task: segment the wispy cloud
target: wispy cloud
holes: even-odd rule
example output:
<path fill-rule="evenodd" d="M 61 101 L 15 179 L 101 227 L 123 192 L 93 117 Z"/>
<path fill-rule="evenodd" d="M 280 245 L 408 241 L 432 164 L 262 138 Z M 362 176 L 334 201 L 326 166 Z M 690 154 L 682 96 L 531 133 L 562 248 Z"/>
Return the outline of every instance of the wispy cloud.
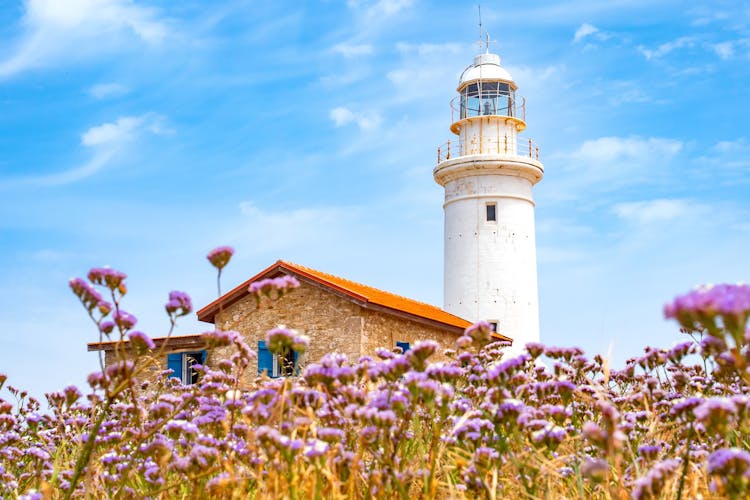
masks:
<path fill-rule="evenodd" d="M 143 116 L 137 117 L 128 116 L 130 117 L 121 117 L 114 122 L 102 124 L 88 129 L 81 137 L 81 144 L 88 147 L 118 144 L 131 139 L 136 131 L 141 127 L 145 119 Z"/>
<path fill-rule="evenodd" d="M 387 17 L 395 15 L 409 8 L 414 4 L 414 0 L 347 0 L 347 5 L 351 8 L 362 11 L 367 18 Z"/>
<path fill-rule="evenodd" d="M 416 55 L 422 57 L 435 57 L 444 56 L 448 54 L 454 55 L 462 53 L 464 45 L 457 43 L 441 43 L 437 44 L 433 43 L 420 43 L 418 44 L 399 42 L 396 44 L 396 48 L 402 55 L 409 56 Z"/>
<path fill-rule="evenodd" d="M 658 59 L 676 50 L 680 49 L 693 47 L 696 43 L 697 39 L 693 36 L 684 36 L 662 44 L 653 49 L 648 48 L 642 45 L 637 48 L 644 56 L 648 60 Z"/>
<path fill-rule="evenodd" d="M 577 29 L 574 35 L 573 43 L 579 43 L 584 39 L 593 35 L 600 33 L 600 30 L 596 27 L 588 23 L 584 23 Z"/>
<path fill-rule="evenodd" d="M 356 207 L 306 207 L 274 211 L 263 209 L 251 201 L 240 202 L 240 209 L 243 220 L 243 232 L 251 242 L 243 247 L 259 254 L 274 252 L 288 252 L 302 243 L 312 248 L 328 248 L 331 241 L 346 237 L 347 229 L 356 224 L 357 216 L 361 210 Z M 233 233 L 237 233 L 235 226 Z M 262 239 L 256 236 L 263 235 Z M 320 230 L 326 228 L 325 232 Z"/>
<path fill-rule="evenodd" d="M 22 34 L 11 51 L 0 62 L 0 78 L 8 78 L 28 70 L 54 64 L 64 64 L 72 60 L 123 48 L 125 39 L 129 42 L 134 38 L 146 44 L 154 45 L 163 41 L 170 32 L 165 22 L 159 19 L 155 9 L 141 6 L 130 0 L 28 0 L 25 5 L 25 11 L 22 21 Z"/>
<path fill-rule="evenodd" d="M 376 128 L 382 123 L 382 117 L 376 112 L 355 112 L 345 107 L 337 107 L 330 110 L 329 115 L 330 119 L 333 121 L 336 127 L 341 127 L 355 122 L 361 130 L 368 130 Z"/>
<path fill-rule="evenodd" d="M 598 166 L 636 162 L 649 162 L 654 156 L 663 160 L 671 158 L 681 150 L 683 145 L 680 141 L 661 138 L 644 138 L 633 136 L 631 137 L 606 137 L 585 141 L 572 156 L 587 165 L 594 165 Z"/>
<path fill-rule="evenodd" d="M 88 93 L 96 99 L 104 99 L 118 97 L 126 94 L 131 90 L 127 87 L 119 83 L 112 82 L 110 83 L 102 83 L 94 85 L 89 89 Z"/>
<path fill-rule="evenodd" d="M 711 45 L 712 50 L 723 60 L 731 59 L 734 55 L 734 42 L 723 42 Z"/>
<path fill-rule="evenodd" d="M 373 54 L 375 50 L 371 44 L 362 44 L 340 43 L 332 46 L 332 51 L 346 58 L 360 57 Z"/>
<path fill-rule="evenodd" d="M 164 118 L 159 115 L 150 113 L 139 116 L 131 116 L 121 117 L 113 122 L 105 123 L 90 128 L 81 135 L 80 144 L 91 151 L 91 158 L 81 165 L 63 171 L 47 174 L 10 179 L 0 182 L 0 188 L 9 188 L 23 186 L 56 186 L 68 184 L 90 177 L 107 167 L 123 150 L 123 146 L 133 142 L 139 135 L 145 132 L 160 135 L 172 132 L 163 125 Z"/>
<path fill-rule="evenodd" d="M 612 209 L 618 218 L 628 222 L 643 225 L 668 222 L 689 217 L 696 217 L 707 212 L 709 208 L 704 205 L 691 200 L 681 199 L 670 199 L 665 198 L 642 201 L 625 202 L 614 205 Z"/>
<path fill-rule="evenodd" d="M 726 140 L 720 141 L 715 144 L 713 148 L 714 151 L 724 154 L 729 153 L 747 152 L 750 148 L 747 140 L 741 138 L 734 140 Z"/>
<path fill-rule="evenodd" d="M 550 155 L 549 162 L 559 165 L 557 184 L 558 188 L 549 197 L 561 200 L 577 199 L 589 192 L 609 192 L 623 187 L 642 183 L 647 181 L 651 182 L 660 174 L 652 169 L 656 158 L 662 167 L 660 172 L 664 173 L 675 156 L 683 149 L 684 145 L 681 141 L 654 137 L 646 138 L 635 136 L 625 137 L 609 136 L 585 141 L 575 150 L 565 153 Z"/>

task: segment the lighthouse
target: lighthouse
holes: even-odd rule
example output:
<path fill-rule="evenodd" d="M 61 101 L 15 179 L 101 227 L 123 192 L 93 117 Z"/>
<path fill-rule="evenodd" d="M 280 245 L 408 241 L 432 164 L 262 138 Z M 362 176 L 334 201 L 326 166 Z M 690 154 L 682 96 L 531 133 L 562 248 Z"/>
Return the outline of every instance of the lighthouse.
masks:
<path fill-rule="evenodd" d="M 489 39 L 484 53 L 479 54 L 460 76 L 456 97 L 451 101 L 452 119 L 450 130 L 457 137 L 438 148 L 437 165 L 433 172 L 435 181 L 444 187 L 444 310 L 472 321 L 487 320 L 501 333 L 513 339 L 513 352 L 520 352 L 528 342 L 539 341 L 539 318 L 533 186 L 542 179 L 544 171 L 538 148 L 532 140 L 518 135 L 526 129 L 525 99 L 516 93 L 518 88 L 509 72 L 501 66 L 500 56 L 489 52 Z"/>

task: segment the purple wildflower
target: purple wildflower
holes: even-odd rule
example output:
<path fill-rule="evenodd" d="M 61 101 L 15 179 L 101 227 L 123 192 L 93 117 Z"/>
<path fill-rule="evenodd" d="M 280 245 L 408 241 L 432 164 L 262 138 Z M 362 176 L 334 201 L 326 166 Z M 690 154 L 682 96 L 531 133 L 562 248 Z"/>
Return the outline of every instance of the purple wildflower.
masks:
<path fill-rule="evenodd" d="M 268 331 L 266 337 L 266 344 L 269 351 L 280 355 L 289 349 L 296 352 L 304 352 L 309 345 L 310 340 L 308 336 L 301 334 L 294 330 L 289 329 L 282 325 Z"/>
<path fill-rule="evenodd" d="M 604 480 L 609 472 L 609 464 L 604 460 L 596 458 L 588 458 L 581 466 L 581 471 L 582 475 L 596 482 Z"/>
<path fill-rule="evenodd" d="M 133 331 L 128 334 L 128 337 L 134 349 L 139 352 L 142 351 L 151 350 L 156 347 L 153 341 L 149 336 L 142 332 L 138 331 Z"/>
<path fill-rule="evenodd" d="M 543 444 L 547 447 L 554 450 L 567 436 L 565 429 L 559 426 L 548 423 L 545 427 L 532 433 L 532 442 L 539 444 Z"/>
<path fill-rule="evenodd" d="M 461 335 L 456 341 L 456 348 L 460 350 L 465 349 L 473 343 L 473 342 L 472 338 L 466 335 Z"/>
<path fill-rule="evenodd" d="M 725 429 L 730 422 L 730 420 L 737 412 L 737 407 L 731 399 L 727 398 L 712 398 L 704 400 L 702 404 L 694 408 L 693 412 L 697 420 L 701 422 L 707 429 L 716 429 L 720 430 Z"/>
<path fill-rule="evenodd" d="M 470 338 L 480 346 L 490 342 L 492 337 L 493 329 L 489 322 L 485 321 L 480 321 L 470 326 L 465 330 L 464 335 Z"/>
<path fill-rule="evenodd" d="M 209 262 L 216 268 L 221 271 L 229 262 L 234 253 L 234 248 L 227 246 L 221 246 L 216 248 L 215 248 L 208 253 L 206 257 Z"/>
<path fill-rule="evenodd" d="M 65 398 L 65 402 L 67 406 L 71 406 L 82 397 L 82 393 L 80 391 L 76 386 L 71 385 L 63 388 L 63 393 Z"/>
<path fill-rule="evenodd" d="M 711 286 L 701 286 L 686 294 L 676 297 L 673 302 L 665 305 L 664 310 L 665 317 L 675 319 L 686 329 L 695 330 L 701 327 L 708 328 L 710 334 L 715 328 L 714 320 L 717 316 L 722 318 L 725 327 L 732 329 L 744 326 L 750 313 L 750 285 L 742 284 L 723 284 Z"/>
<path fill-rule="evenodd" d="M 716 451 L 707 457 L 707 469 L 708 473 L 714 476 L 715 484 L 719 485 L 730 498 L 737 498 L 746 497 L 748 486 L 750 482 L 750 453 L 745 450 L 737 448 L 724 448 Z"/>
<path fill-rule="evenodd" d="M 169 293 L 169 299 L 165 306 L 167 313 L 171 315 L 174 314 L 177 316 L 184 316 L 188 314 L 192 311 L 192 304 L 190 296 L 187 293 L 178 291 L 173 291 Z"/>
<path fill-rule="evenodd" d="M 607 434 L 598 424 L 588 421 L 583 423 L 581 430 L 584 437 L 585 437 L 595 445 L 600 447 L 604 446 L 607 440 Z"/>
<path fill-rule="evenodd" d="M 750 453 L 745 450 L 737 448 L 724 448 L 716 451 L 709 456 L 707 462 L 707 469 L 710 474 L 717 474 L 725 476 L 747 476 L 750 471 Z"/>
<path fill-rule="evenodd" d="M 299 282 L 294 276 L 284 275 L 276 278 L 269 278 L 253 282 L 249 285 L 248 290 L 251 294 L 258 296 L 273 297 L 273 296 L 278 297 L 299 286 Z"/>
<path fill-rule="evenodd" d="M 531 342 L 526 344 L 526 350 L 530 356 L 534 359 L 538 358 L 540 356 L 544 353 L 544 345 L 540 343 L 535 342 Z"/>
<path fill-rule="evenodd" d="M 82 279 L 78 278 L 74 278 L 69 281 L 69 285 L 74 294 L 77 296 L 86 309 L 90 312 L 94 310 L 103 300 L 100 294 L 90 285 Z"/>
<path fill-rule="evenodd" d="M 109 335 L 114 329 L 116 325 L 113 321 L 105 321 L 99 324 L 99 330 L 103 333 L 107 335 Z"/>
<path fill-rule="evenodd" d="M 335 443 L 343 441 L 345 437 L 344 431 L 334 428 L 329 428 L 323 427 L 317 429 L 317 435 L 318 439 L 331 443 Z"/>
<path fill-rule="evenodd" d="M 670 410 L 670 414 L 676 416 L 683 416 L 688 419 L 692 420 L 693 415 L 692 410 L 701 405 L 704 400 L 699 397 L 687 397 L 689 398 L 680 399 L 673 401 L 672 407 Z"/>
<path fill-rule="evenodd" d="M 499 458 L 499 453 L 495 450 L 491 448 L 485 447 L 480 447 L 475 450 L 474 456 L 474 462 L 486 466 L 490 466 L 491 462 Z"/>
<path fill-rule="evenodd" d="M 120 329 L 124 330 L 128 330 L 134 327 L 137 322 L 137 318 L 131 314 L 127 312 L 122 310 L 118 310 L 113 314 L 112 318 L 115 323 Z"/>
<path fill-rule="evenodd" d="M 642 445 L 638 447 L 638 454 L 645 459 L 652 460 L 656 458 L 662 449 L 662 445 Z"/>
<path fill-rule="evenodd" d="M 673 458 L 656 464 L 642 477 L 637 479 L 634 483 L 632 495 L 635 500 L 642 500 L 648 498 L 659 498 L 667 480 L 676 472 L 682 462 Z"/>
<path fill-rule="evenodd" d="M 130 377 L 133 371 L 134 365 L 133 360 L 126 360 L 124 361 L 119 361 L 107 366 L 105 372 L 109 378 L 121 379 L 124 380 Z M 97 374 L 93 374 L 89 376 L 89 383 L 92 384 L 92 376 Z"/>
<path fill-rule="evenodd" d="M 315 439 L 307 442 L 304 447 L 304 455 L 308 458 L 316 458 L 325 455 L 329 448 L 329 444 L 324 441 Z"/>
<path fill-rule="evenodd" d="M 113 291 L 117 290 L 123 295 L 127 292 L 123 281 L 127 278 L 126 274 L 107 267 L 102 268 L 92 268 L 88 274 L 88 278 L 91 283 L 104 286 Z"/>
<path fill-rule="evenodd" d="M 239 336 L 239 333 L 235 331 L 230 331 L 212 330 L 214 331 L 205 332 L 201 335 L 201 339 L 205 341 L 210 347 L 222 347 L 231 345 Z"/>

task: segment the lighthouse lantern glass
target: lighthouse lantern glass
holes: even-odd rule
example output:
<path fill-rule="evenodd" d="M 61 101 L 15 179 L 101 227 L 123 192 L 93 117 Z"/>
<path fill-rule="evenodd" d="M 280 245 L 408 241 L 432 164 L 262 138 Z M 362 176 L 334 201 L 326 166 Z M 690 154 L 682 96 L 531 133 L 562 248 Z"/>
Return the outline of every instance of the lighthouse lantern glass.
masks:
<path fill-rule="evenodd" d="M 504 82 L 477 82 L 465 86 L 461 91 L 461 104 L 460 115 L 461 119 L 478 116 L 489 115 L 514 116 L 514 91 L 508 83 Z"/>

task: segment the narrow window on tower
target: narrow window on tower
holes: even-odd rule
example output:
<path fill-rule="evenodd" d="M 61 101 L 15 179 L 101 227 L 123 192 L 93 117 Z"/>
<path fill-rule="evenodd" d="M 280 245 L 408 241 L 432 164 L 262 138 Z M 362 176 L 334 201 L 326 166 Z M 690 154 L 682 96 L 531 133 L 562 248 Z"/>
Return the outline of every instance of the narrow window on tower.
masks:
<path fill-rule="evenodd" d="M 496 204 L 494 203 L 489 203 L 487 204 L 486 205 L 486 220 L 489 221 L 493 222 L 497 220 L 496 215 Z"/>

